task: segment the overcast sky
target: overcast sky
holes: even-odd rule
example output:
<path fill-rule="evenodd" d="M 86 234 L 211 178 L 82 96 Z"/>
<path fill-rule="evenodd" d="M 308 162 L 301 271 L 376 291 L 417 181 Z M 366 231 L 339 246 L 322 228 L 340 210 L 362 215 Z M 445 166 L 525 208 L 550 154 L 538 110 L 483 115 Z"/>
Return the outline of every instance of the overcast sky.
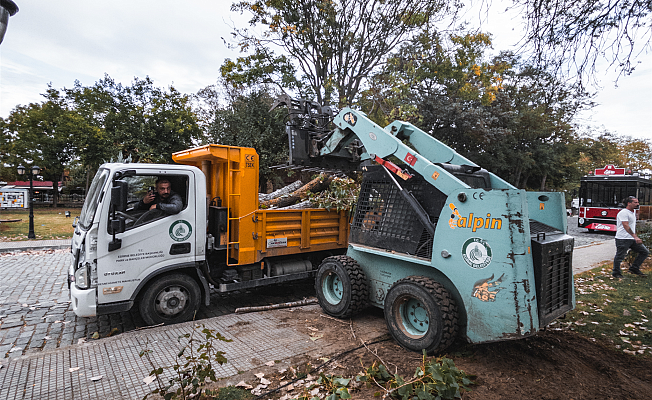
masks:
<path fill-rule="evenodd" d="M 62 0 L 54 1 L 32 0 L 15 0 L 21 11 L 10 18 L 8 29 L 0 49 L 0 117 L 7 117 L 16 105 L 43 101 L 39 93 L 44 93 L 49 82 L 55 88 L 72 87 L 76 79 L 84 86 L 90 86 L 107 74 L 118 82 L 129 85 L 134 77 L 151 77 L 157 87 L 173 85 L 181 92 L 192 93 L 217 81 L 220 66 L 225 58 L 236 58 L 238 53 L 228 50 L 221 37 L 228 38 L 231 25 L 246 26 L 247 17 L 229 11 L 231 0 L 187 0 L 182 2 L 167 0 Z M 598 127 L 603 126 L 609 131 L 638 138 L 652 139 L 652 52 L 638 58 L 642 62 L 633 75 L 621 78 L 616 89 L 613 82 L 616 76 L 613 71 L 603 70 L 600 74 L 603 88 L 596 99 L 600 106 L 584 114 L 581 122 Z M 505 50 L 520 38 L 520 21 L 494 12 L 484 30 L 493 34 L 495 51 Z"/>

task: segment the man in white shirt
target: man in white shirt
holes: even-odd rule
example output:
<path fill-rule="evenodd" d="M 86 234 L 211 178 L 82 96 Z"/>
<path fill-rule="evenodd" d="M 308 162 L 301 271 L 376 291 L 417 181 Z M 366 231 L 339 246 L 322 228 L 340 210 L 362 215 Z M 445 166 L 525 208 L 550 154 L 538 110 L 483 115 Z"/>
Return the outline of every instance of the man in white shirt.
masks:
<path fill-rule="evenodd" d="M 641 265 L 649 255 L 648 249 L 642 244 L 642 240 L 635 234 L 636 224 L 636 214 L 635 210 L 639 207 L 639 200 L 633 196 L 631 196 L 622 201 L 626 207 L 617 214 L 617 230 L 615 238 L 617 251 L 614 260 L 612 275 L 616 278 L 622 278 L 620 266 L 626 255 L 629 249 L 638 254 L 636 258 L 629 268 L 629 272 L 635 275 L 642 276 L 646 276 L 640 270 Z"/>

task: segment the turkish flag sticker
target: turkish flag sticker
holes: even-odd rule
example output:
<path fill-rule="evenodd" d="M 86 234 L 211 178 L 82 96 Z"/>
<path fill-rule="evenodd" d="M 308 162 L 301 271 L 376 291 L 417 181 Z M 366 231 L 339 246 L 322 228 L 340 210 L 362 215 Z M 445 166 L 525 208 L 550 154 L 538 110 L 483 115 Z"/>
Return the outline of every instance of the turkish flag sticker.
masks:
<path fill-rule="evenodd" d="M 416 156 L 408 152 L 404 160 L 407 163 L 412 166 L 414 166 L 417 160 Z"/>

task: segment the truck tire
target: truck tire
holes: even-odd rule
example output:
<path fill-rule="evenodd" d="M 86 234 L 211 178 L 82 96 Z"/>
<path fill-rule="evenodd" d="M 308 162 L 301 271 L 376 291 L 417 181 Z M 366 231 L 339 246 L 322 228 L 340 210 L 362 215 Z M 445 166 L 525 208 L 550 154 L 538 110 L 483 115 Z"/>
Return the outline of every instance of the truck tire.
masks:
<path fill-rule="evenodd" d="M 458 331 L 458 312 L 457 307 L 449 292 L 439 283 L 429 278 L 416 276 L 411 276 L 395 282 L 388 292 L 384 305 L 385 319 L 390 332 L 394 339 L 403 347 L 409 350 L 420 352 L 424 350 L 429 354 L 442 352 L 454 342 Z"/>
<path fill-rule="evenodd" d="M 359 265 L 355 260 L 347 256 L 333 256 L 323 260 L 317 272 L 315 283 L 315 288 L 320 306 L 329 315 L 339 318 L 347 318 L 360 311 L 366 306 L 368 298 L 368 293 L 366 277 Z"/>
<path fill-rule="evenodd" d="M 193 318 L 195 311 L 199 308 L 201 293 L 200 287 L 194 279 L 187 275 L 181 274 L 174 274 L 161 277 L 155 280 L 145 291 L 140 299 L 139 310 L 143 320 L 149 325 L 166 324 L 173 324 L 190 320 Z"/>

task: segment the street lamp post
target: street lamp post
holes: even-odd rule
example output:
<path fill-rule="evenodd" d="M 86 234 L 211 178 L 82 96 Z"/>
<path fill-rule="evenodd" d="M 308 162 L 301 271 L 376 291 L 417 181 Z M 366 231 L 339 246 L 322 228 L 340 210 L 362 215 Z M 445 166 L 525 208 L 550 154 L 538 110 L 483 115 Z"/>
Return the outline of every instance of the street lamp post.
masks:
<path fill-rule="evenodd" d="M 34 231 L 33 201 L 33 177 L 39 174 L 41 170 L 38 166 L 32 166 L 29 172 L 30 187 L 29 196 L 29 205 L 30 209 L 29 218 L 29 226 L 28 239 L 35 239 L 36 237 Z M 24 166 L 20 165 L 17 168 L 18 175 L 24 176 L 27 170 Z"/>

